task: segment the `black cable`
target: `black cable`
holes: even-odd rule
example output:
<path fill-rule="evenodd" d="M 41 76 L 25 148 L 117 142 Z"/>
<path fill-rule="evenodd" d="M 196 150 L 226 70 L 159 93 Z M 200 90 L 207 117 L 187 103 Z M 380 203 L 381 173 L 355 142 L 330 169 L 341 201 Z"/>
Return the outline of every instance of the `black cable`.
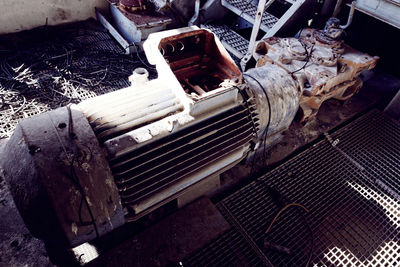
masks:
<path fill-rule="evenodd" d="M 135 47 L 136 53 L 137 56 L 141 63 L 145 65 L 147 68 L 151 69 L 156 70 L 156 68 L 151 66 L 150 66 L 145 62 L 144 61 L 141 57 L 138 51 L 140 49 L 138 49 L 139 47 L 134 43 L 133 43 Z"/>
<path fill-rule="evenodd" d="M 305 68 L 307 64 L 308 64 L 312 54 L 314 46 L 315 46 L 315 43 L 313 44 L 311 48 L 310 53 L 308 53 L 307 46 L 299 39 L 300 42 L 304 48 L 306 52 L 306 61 L 304 65 L 300 68 L 290 73 L 291 75 Z"/>
<path fill-rule="evenodd" d="M 266 157 L 266 141 L 269 128 L 271 119 L 271 106 L 269 98 L 267 93 L 265 89 L 262 85 L 257 79 L 250 75 L 246 73 L 244 73 L 243 76 L 246 76 L 254 80 L 259 86 L 262 90 L 267 100 L 269 112 L 268 120 L 267 125 L 262 135 L 263 139 L 263 157 L 264 163 L 265 165 Z M 253 158 L 252 166 L 251 168 L 250 175 L 254 174 L 253 173 L 256 153 Z"/>

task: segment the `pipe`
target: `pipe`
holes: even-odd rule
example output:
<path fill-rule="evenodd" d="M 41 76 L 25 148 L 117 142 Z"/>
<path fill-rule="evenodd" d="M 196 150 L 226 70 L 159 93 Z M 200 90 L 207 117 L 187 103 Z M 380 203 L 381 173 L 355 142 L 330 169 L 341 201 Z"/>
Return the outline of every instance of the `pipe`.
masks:
<path fill-rule="evenodd" d="M 340 26 L 341 29 L 345 29 L 347 28 L 351 25 L 353 18 L 355 9 L 356 1 L 353 1 L 351 4 L 350 10 L 348 18 L 346 25 Z"/>

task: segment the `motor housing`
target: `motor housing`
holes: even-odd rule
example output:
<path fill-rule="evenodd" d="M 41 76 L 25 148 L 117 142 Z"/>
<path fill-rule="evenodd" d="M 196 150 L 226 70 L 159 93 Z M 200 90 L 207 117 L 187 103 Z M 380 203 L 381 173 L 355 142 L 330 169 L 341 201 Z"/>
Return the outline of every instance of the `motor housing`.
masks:
<path fill-rule="evenodd" d="M 277 67 L 267 66 L 242 74 L 220 42 L 210 31 L 191 27 L 151 34 L 143 46 L 150 63 L 156 66 L 159 78 L 149 81 L 146 69 L 137 69 L 130 78 L 132 86 L 84 101 L 79 104 L 61 108 L 23 120 L 6 146 L 2 159 L 2 168 L 18 208 L 27 226 L 34 235 L 50 243 L 73 247 L 107 233 L 127 222 L 136 220 L 170 201 L 177 199 L 181 206 L 193 199 L 216 189 L 220 185 L 219 174 L 237 164 L 263 142 L 268 143 L 289 126 L 295 115 L 298 107 L 298 91 L 292 77 Z"/>

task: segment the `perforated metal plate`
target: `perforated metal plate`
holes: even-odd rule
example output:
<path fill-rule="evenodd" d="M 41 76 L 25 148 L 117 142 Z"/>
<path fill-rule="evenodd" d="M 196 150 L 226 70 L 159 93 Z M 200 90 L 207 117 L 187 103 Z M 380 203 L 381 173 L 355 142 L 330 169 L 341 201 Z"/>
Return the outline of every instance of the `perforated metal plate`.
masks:
<path fill-rule="evenodd" d="M 253 252 L 252 256 L 247 252 L 239 253 L 230 263 L 242 265 L 253 265 L 251 257 L 257 257 L 259 264 L 266 264 L 265 257 L 275 266 L 305 266 L 312 252 L 310 265 L 325 266 L 400 266 L 400 193 L 399 189 L 400 173 L 400 124 L 385 116 L 379 111 L 374 110 L 331 135 L 332 140 L 336 146 L 332 146 L 331 142 L 325 139 L 218 203 L 217 206 L 232 225 L 231 231 L 241 236 L 242 240 L 233 241 L 233 233 L 208 244 L 207 248 L 183 262 L 185 266 L 195 266 L 208 261 L 214 266 L 227 265 L 226 260 L 232 253 L 225 243 L 235 242 L 237 246 L 249 246 Z M 270 233 L 265 232 L 275 216 L 285 205 L 293 202 L 301 204 L 308 209 L 309 213 L 298 207 L 292 207 L 285 210 L 273 224 Z M 263 241 L 269 244 L 266 248 Z M 220 255 L 214 260 L 214 255 Z"/>

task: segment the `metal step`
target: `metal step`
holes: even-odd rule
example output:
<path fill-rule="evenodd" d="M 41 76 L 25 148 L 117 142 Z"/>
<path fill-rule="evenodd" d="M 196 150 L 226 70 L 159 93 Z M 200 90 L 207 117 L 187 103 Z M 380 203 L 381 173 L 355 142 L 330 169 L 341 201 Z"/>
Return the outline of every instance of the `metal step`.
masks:
<path fill-rule="evenodd" d="M 274 36 L 289 20 L 293 19 L 294 16 L 300 16 L 301 14 L 296 15 L 295 13 L 299 10 L 300 7 L 304 4 L 306 0 L 296 0 L 292 2 L 286 0 L 287 2 L 292 3 L 292 6 L 285 12 L 268 32 L 264 35 L 262 39 Z"/>
<path fill-rule="evenodd" d="M 240 59 L 246 54 L 249 45 L 249 41 L 225 25 L 207 24 L 205 25 L 201 25 L 201 28 L 207 29 L 211 30 L 214 34 L 216 34 L 226 49 L 235 56 Z"/>
<path fill-rule="evenodd" d="M 223 6 L 230 10 L 239 16 L 251 23 L 254 24 L 255 20 L 255 16 L 257 11 L 257 6 L 253 4 L 251 0 L 222 0 L 221 2 Z M 264 12 L 260 29 L 267 33 L 278 21 L 280 19 L 265 11 Z"/>

